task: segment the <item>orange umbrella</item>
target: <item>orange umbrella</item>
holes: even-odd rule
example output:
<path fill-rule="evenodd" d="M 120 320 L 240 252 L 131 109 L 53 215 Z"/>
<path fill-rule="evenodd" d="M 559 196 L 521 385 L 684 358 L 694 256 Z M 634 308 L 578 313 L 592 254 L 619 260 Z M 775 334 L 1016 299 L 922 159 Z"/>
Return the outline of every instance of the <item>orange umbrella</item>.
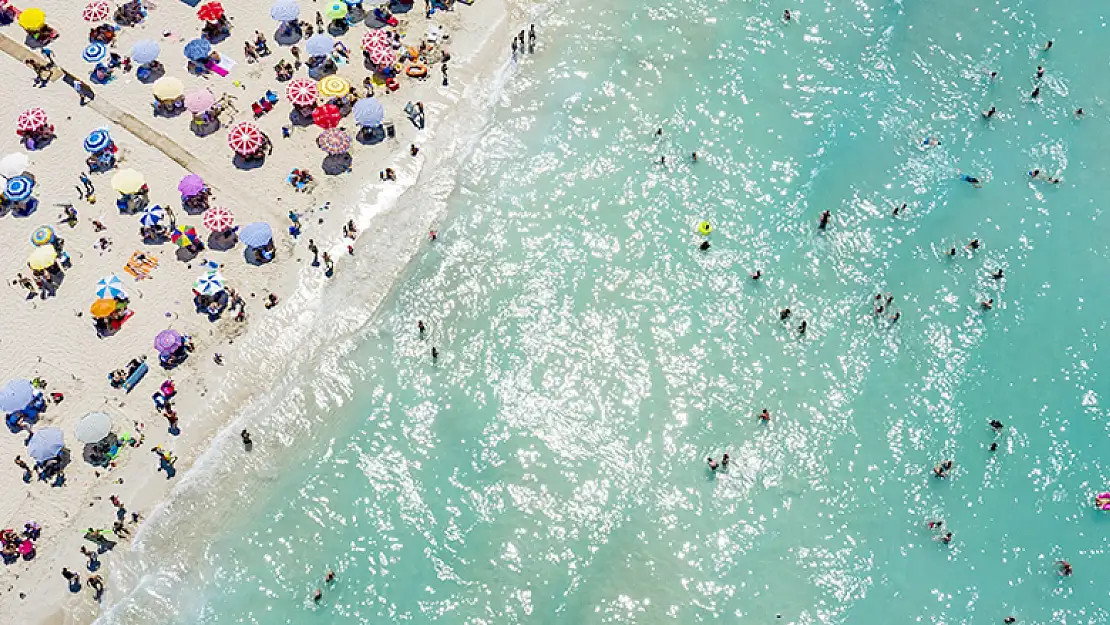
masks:
<path fill-rule="evenodd" d="M 116 301 L 112 299 L 99 299 L 94 301 L 90 308 L 90 313 L 97 318 L 105 318 L 112 314 L 116 309 Z"/>

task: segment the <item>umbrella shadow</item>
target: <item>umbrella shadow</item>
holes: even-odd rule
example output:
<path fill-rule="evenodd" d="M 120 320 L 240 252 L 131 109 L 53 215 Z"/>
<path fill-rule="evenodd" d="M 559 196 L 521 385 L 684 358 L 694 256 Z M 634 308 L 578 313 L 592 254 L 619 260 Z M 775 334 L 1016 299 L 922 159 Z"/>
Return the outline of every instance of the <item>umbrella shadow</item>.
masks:
<path fill-rule="evenodd" d="M 175 253 L 175 257 L 178 261 L 185 262 L 189 262 L 193 260 L 197 257 L 201 250 L 192 250 L 188 247 L 179 247 Z"/>
<path fill-rule="evenodd" d="M 137 73 L 136 76 L 140 83 L 145 84 L 150 84 L 165 76 L 165 70 L 163 66 L 160 66 L 155 69 L 148 68 L 148 71 L 141 73 Z"/>
<path fill-rule="evenodd" d="M 390 0 L 388 7 L 389 11 L 394 14 L 403 14 L 408 13 L 413 10 L 415 2 L 404 2 L 401 0 Z"/>
<path fill-rule="evenodd" d="M 214 133 L 220 129 L 222 125 L 219 119 L 216 118 L 207 122 L 199 124 L 194 122 L 190 123 L 191 131 L 199 138 L 204 138 Z"/>
<path fill-rule="evenodd" d="M 154 117 L 161 117 L 170 119 L 178 117 L 185 112 L 185 108 L 182 106 L 174 106 L 169 108 L 162 106 L 155 106 L 153 112 Z"/>
<path fill-rule="evenodd" d="M 378 126 L 371 128 L 362 128 L 356 133 L 355 138 L 360 144 L 367 145 L 375 145 L 383 142 L 386 138 L 386 132 L 383 126 Z"/>
<path fill-rule="evenodd" d="M 280 45 L 293 45 L 301 41 L 303 37 L 303 32 L 298 24 L 291 27 L 285 27 L 280 25 L 273 34 L 273 38 L 275 42 Z"/>
<path fill-rule="evenodd" d="M 322 164 L 322 170 L 327 175 L 338 175 L 351 172 L 353 159 L 349 153 L 335 155 L 329 155 L 324 158 Z"/>
<path fill-rule="evenodd" d="M 294 107 L 289 114 L 289 120 L 292 125 L 299 127 L 305 127 L 313 124 L 313 119 L 311 114 L 303 114 L 301 107 Z"/>
<path fill-rule="evenodd" d="M 251 170 L 261 168 L 265 163 L 265 157 L 255 158 L 250 158 L 250 159 L 238 154 L 233 158 L 233 163 L 236 168 L 242 170 Z"/>
<path fill-rule="evenodd" d="M 325 28 L 330 35 L 337 37 L 345 35 L 350 29 L 350 24 L 345 20 L 334 20 Z"/>
<path fill-rule="evenodd" d="M 226 251 L 231 249 L 237 244 L 238 240 L 236 232 L 232 229 L 224 232 L 214 232 L 210 233 L 207 242 L 208 248 L 214 251 Z"/>
<path fill-rule="evenodd" d="M 49 43 L 45 43 L 39 40 L 34 37 L 28 32 L 25 37 L 24 44 L 27 47 L 33 50 L 38 50 L 47 47 Z"/>

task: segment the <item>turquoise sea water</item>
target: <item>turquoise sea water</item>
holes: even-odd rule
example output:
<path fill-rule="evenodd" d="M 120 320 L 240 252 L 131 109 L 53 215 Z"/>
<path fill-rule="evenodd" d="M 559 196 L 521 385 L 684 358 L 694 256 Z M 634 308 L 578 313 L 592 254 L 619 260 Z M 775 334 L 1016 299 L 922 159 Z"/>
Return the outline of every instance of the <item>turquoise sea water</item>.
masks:
<path fill-rule="evenodd" d="M 1110 456 L 1099 344 L 1106 332 L 1108 243 L 1102 208 L 1107 196 L 1110 40 L 1103 7 L 1042 2 L 810 2 L 793 5 L 683 0 L 598 3 L 567 0 L 540 22 L 541 50 L 522 63 L 460 175 L 445 224 L 376 317 L 358 311 L 354 282 L 326 294 L 343 323 L 320 349 L 294 364 L 275 389 L 253 455 L 215 458 L 205 493 L 187 492 L 151 525 L 146 552 L 132 557 L 106 624 L 214 624 L 783 622 L 788 623 L 989 623 L 1013 614 L 1022 622 L 1109 622 L 1107 514 L 1093 510 L 1092 493 L 1110 489 Z M 874 315 L 872 297 L 891 292 L 900 320 Z M 704 219 L 714 224 L 710 251 L 698 251 L 696 225 Z M 955 538 L 944 546 L 924 524 L 941 517 Z M 713 475 L 704 460 L 727 452 L 730 470 Z M 1038 63 L 1045 67 L 1040 101 L 1028 102 Z M 1059 185 L 1029 179 L 1032 167 L 1063 177 Z M 1062 579 L 1052 564 L 1062 557 L 1074 564 L 1075 575 Z M 949 479 L 932 477 L 935 462 L 955 460 Z M 961 171 L 983 180 L 980 190 L 957 179 Z M 834 214 L 827 232 L 815 226 L 826 208 Z M 1000 117 L 987 123 L 979 113 L 993 104 Z M 418 318 L 430 328 L 423 342 L 415 333 Z M 783 8 L 795 10 L 796 23 L 781 23 Z M 972 237 L 983 242 L 975 254 L 962 248 Z"/>

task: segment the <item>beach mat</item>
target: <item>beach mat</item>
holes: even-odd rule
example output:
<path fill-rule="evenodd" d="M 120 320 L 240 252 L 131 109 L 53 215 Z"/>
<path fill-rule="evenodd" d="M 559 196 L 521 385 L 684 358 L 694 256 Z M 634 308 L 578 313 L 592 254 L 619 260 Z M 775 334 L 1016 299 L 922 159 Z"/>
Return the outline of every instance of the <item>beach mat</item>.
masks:
<path fill-rule="evenodd" d="M 150 272 L 158 266 L 158 259 L 145 254 L 141 252 L 134 252 L 132 256 L 124 267 L 124 271 L 133 277 L 137 280 L 144 279 L 150 277 Z"/>

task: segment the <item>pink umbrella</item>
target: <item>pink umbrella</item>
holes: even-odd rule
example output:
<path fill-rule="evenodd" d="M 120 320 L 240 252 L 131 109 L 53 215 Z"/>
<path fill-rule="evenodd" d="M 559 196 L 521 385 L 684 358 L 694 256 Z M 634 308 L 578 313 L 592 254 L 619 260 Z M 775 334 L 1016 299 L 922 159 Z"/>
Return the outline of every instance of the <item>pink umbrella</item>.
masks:
<path fill-rule="evenodd" d="M 368 50 L 371 62 L 379 66 L 383 66 L 390 65 L 396 61 L 396 53 L 391 46 L 376 46 Z"/>
<path fill-rule="evenodd" d="M 205 227 L 214 232 L 224 232 L 232 228 L 234 224 L 234 218 L 232 213 L 229 209 L 222 207 L 211 207 L 202 214 L 202 223 Z"/>
<path fill-rule="evenodd" d="M 262 147 L 265 141 L 263 133 L 258 126 L 250 122 L 240 122 L 231 127 L 228 136 L 228 144 L 235 152 L 241 155 L 248 155 L 253 153 Z"/>
<path fill-rule="evenodd" d="M 316 82 L 308 78 L 301 78 L 293 79 L 287 86 L 286 95 L 292 104 L 299 106 L 306 106 L 315 103 L 319 95 Z"/>
<path fill-rule="evenodd" d="M 38 106 L 24 111 L 17 117 L 17 130 L 26 132 L 36 130 L 48 124 L 47 116 L 44 110 Z"/>
<path fill-rule="evenodd" d="M 182 196 L 191 197 L 199 194 L 205 190 L 205 183 L 201 177 L 195 174 L 189 174 L 179 182 L 178 189 Z"/>
<path fill-rule="evenodd" d="M 201 113 L 207 111 L 212 108 L 216 101 L 214 94 L 207 89 L 200 89 L 186 94 L 184 101 L 186 109 L 193 113 Z"/>
<path fill-rule="evenodd" d="M 348 134 L 337 128 L 331 128 L 323 131 L 317 138 L 317 143 L 319 147 L 329 154 L 334 155 L 345 154 L 349 152 L 352 143 L 351 138 Z"/>
<path fill-rule="evenodd" d="M 102 21 L 106 20 L 111 13 L 111 6 L 107 0 L 93 0 L 82 10 L 82 16 L 85 21 L 92 22 Z"/>

